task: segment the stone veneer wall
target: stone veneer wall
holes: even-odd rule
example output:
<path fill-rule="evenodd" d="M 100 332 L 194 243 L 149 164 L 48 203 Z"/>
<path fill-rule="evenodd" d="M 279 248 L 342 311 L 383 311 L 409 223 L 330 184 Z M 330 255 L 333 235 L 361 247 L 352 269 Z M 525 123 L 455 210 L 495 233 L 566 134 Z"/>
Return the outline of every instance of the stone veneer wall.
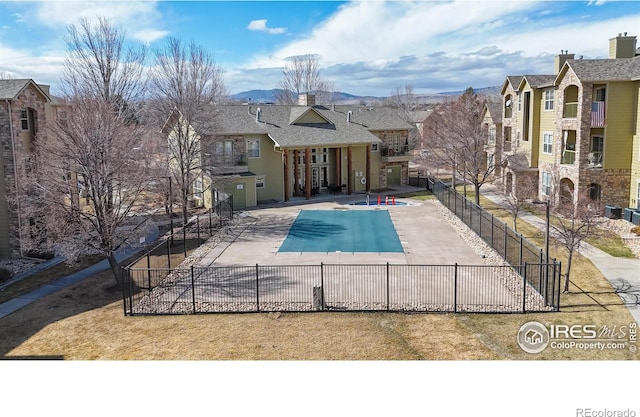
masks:
<path fill-rule="evenodd" d="M 590 148 L 591 132 L 591 112 L 593 84 L 581 82 L 571 69 L 569 69 L 558 86 L 557 99 L 556 120 L 561 121 L 556 126 L 556 131 L 554 135 L 554 162 L 559 175 L 558 181 L 563 178 L 570 178 L 577 190 L 584 189 L 593 183 L 599 184 L 601 188 L 601 200 L 603 204 L 624 207 L 628 204 L 631 175 L 631 169 L 613 169 L 589 168 L 587 157 Z M 573 165 L 560 165 L 562 151 L 561 147 L 563 130 L 576 130 L 576 159 Z M 578 118 L 563 119 L 564 97 L 564 90 L 571 85 L 578 86 L 578 101 L 577 110 Z M 545 170 L 553 172 L 553 166 L 546 165 Z"/>
<path fill-rule="evenodd" d="M 18 258 L 21 254 L 20 229 L 20 222 L 16 200 L 16 178 L 20 189 L 25 179 L 25 162 L 29 155 L 25 148 L 23 139 L 28 133 L 23 133 L 20 116 L 21 111 L 31 107 L 36 113 L 35 120 L 36 135 L 45 135 L 47 122 L 46 111 L 47 101 L 31 84 L 15 99 L 11 101 L 11 115 L 8 114 L 8 105 L 6 101 L 0 107 L 0 145 L 2 149 L 2 161 L 4 169 L 4 176 L 5 190 L 0 190 L 7 198 L 8 213 L 7 211 L 9 229 L 7 231 L 9 238 L 11 256 Z M 13 144 L 9 121 L 10 116 L 15 142 Z M 22 219 L 23 224 L 27 219 Z"/>

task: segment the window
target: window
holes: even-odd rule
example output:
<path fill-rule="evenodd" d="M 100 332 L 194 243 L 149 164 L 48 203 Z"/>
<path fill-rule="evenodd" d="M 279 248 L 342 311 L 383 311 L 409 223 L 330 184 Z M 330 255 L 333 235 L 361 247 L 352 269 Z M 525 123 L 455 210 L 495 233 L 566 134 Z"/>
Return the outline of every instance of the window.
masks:
<path fill-rule="evenodd" d="M 203 181 L 201 176 L 198 176 L 195 180 L 193 184 L 193 195 L 195 199 L 203 200 Z"/>
<path fill-rule="evenodd" d="M 600 200 L 601 196 L 601 187 L 599 184 L 595 183 L 591 183 L 589 186 L 589 198 L 594 201 Z"/>
<path fill-rule="evenodd" d="M 496 128 L 494 124 L 493 126 L 489 127 L 488 134 L 488 142 L 491 143 L 495 143 L 496 137 Z"/>
<path fill-rule="evenodd" d="M 214 156 L 215 160 L 213 162 L 214 164 L 233 165 L 234 163 L 234 144 L 232 140 L 214 141 Z"/>
<path fill-rule="evenodd" d="M 547 196 L 551 195 L 552 176 L 550 172 L 542 172 L 542 193 Z"/>
<path fill-rule="evenodd" d="M 518 94 L 518 102 L 517 111 L 520 112 L 521 112 L 522 104 L 522 96 L 519 92 Z"/>
<path fill-rule="evenodd" d="M 605 102 L 606 92 L 606 87 L 596 87 L 594 93 L 594 97 L 593 101 L 601 102 Z"/>
<path fill-rule="evenodd" d="M 257 175 L 256 178 L 256 188 L 259 189 L 265 188 L 265 175 Z"/>
<path fill-rule="evenodd" d="M 511 118 L 512 116 L 512 104 L 511 95 L 507 95 L 505 98 L 504 107 L 504 117 L 507 118 Z"/>
<path fill-rule="evenodd" d="M 554 90 L 552 89 L 548 89 L 544 91 L 544 109 L 545 111 L 549 111 L 554 110 Z"/>
<path fill-rule="evenodd" d="M 378 152 L 379 150 L 378 143 L 374 143 L 372 144 L 371 145 L 371 151 L 374 152 Z"/>
<path fill-rule="evenodd" d="M 391 134 L 393 135 L 388 135 L 388 144 L 389 148 L 394 150 L 396 152 L 400 152 L 401 150 L 400 135 L 398 134 Z"/>
<path fill-rule="evenodd" d="M 602 167 L 603 158 L 604 142 L 604 136 L 592 136 L 590 146 L 590 150 L 587 156 L 588 164 L 592 167 Z"/>
<path fill-rule="evenodd" d="M 546 154 L 552 154 L 553 142 L 553 134 L 549 132 L 544 132 L 543 135 L 543 153 Z"/>
<path fill-rule="evenodd" d="M 29 130 L 29 124 L 28 115 L 28 111 L 26 110 L 21 110 L 20 115 L 21 122 L 21 126 L 22 130 Z"/>
<path fill-rule="evenodd" d="M 65 128 L 67 127 L 67 115 L 66 111 L 62 110 L 59 110 L 58 113 L 58 120 L 61 127 Z"/>
<path fill-rule="evenodd" d="M 260 158 L 260 140 L 258 139 L 250 139 L 248 140 L 247 141 L 247 154 L 248 158 Z"/>
<path fill-rule="evenodd" d="M 593 136 L 591 142 L 590 152 L 598 152 L 602 153 L 603 151 L 604 137 L 602 136 Z"/>

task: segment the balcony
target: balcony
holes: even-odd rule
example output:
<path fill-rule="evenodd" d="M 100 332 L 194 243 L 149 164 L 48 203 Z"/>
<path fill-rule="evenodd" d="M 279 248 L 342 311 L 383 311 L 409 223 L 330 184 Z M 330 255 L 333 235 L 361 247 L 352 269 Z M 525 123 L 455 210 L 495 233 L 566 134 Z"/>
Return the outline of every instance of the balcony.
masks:
<path fill-rule="evenodd" d="M 593 151 L 588 153 L 587 158 L 588 166 L 592 168 L 602 168 L 603 154 L 602 152 Z"/>
<path fill-rule="evenodd" d="M 578 104 L 577 102 L 568 102 L 564 104 L 563 118 L 577 118 L 577 114 Z"/>
<path fill-rule="evenodd" d="M 575 161 L 575 151 L 571 150 L 565 150 L 563 153 L 561 160 L 561 164 L 569 165 L 573 165 Z"/>
<path fill-rule="evenodd" d="M 401 145 L 403 146 L 396 147 L 382 146 L 380 150 L 382 161 L 389 162 L 397 162 L 410 161 L 412 157 L 409 151 L 409 145 Z"/>
<path fill-rule="evenodd" d="M 206 167 L 211 172 L 215 175 L 234 174 L 249 172 L 248 166 L 247 153 L 235 153 L 231 155 L 216 156 L 206 155 L 210 158 Z"/>

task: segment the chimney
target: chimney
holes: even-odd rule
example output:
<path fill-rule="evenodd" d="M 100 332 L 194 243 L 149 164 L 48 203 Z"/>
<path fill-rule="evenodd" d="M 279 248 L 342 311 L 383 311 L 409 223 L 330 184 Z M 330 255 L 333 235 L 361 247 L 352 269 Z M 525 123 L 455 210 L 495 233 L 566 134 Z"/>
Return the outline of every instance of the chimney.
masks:
<path fill-rule="evenodd" d="M 260 118 L 261 112 L 261 108 L 257 108 L 256 113 L 256 122 L 261 122 Z"/>
<path fill-rule="evenodd" d="M 352 117 L 352 113 L 353 113 L 350 109 L 347 113 L 347 122 L 351 122 Z"/>
<path fill-rule="evenodd" d="M 560 54 L 555 56 L 554 63 L 554 74 L 558 74 L 560 70 L 564 64 L 568 59 L 574 59 L 575 54 L 570 54 L 569 55 L 568 50 L 561 50 Z"/>
<path fill-rule="evenodd" d="M 620 32 L 617 37 L 609 39 L 609 59 L 628 58 L 634 58 L 636 51 L 636 43 L 637 41 L 636 36 L 627 36 L 627 32 L 624 32 L 624 35 Z"/>
<path fill-rule="evenodd" d="M 298 104 L 302 106 L 314 106 L 316 105 L 315 96 L 314 94 L 307 93 L 303 93 L 298 95 Z"/>

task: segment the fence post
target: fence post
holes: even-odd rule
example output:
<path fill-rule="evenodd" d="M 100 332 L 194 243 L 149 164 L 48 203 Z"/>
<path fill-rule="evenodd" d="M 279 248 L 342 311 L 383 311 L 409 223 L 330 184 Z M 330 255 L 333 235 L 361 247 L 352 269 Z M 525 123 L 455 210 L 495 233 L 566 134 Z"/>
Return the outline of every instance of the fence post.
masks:
<path fill-rule="evenodd" d="M 524 274 L 522 275 L 523 279 L 523 305 L 522 307 L 523 313 L 526 313 L 526 299 L 527 279 L 527 262 L 525 262 L 524 265 Z"/>
<path fill-rule="evenodd" d="M 540 249 L 540 258 L 539 265 L 540 263 L 539 274 L 539 280 L 538 291 L 541 295 L 543 293 L 543 289 L 544 271 L 542 267 L 544 260 L 543 253 L 543 249 Z"/>
<path fill-rule="evenodd" d="M 388 261 L 386 264 L 386 310 L 389 311 L 390 309 L 390 289 L 389 274 L 390 266 Z"/>
<path fill-rule="evenodd" d="M 482 240 L 482 211 L 475 207 L 474 207 L 476 210 L 478 214 L 479 224 L 479 236 Z"/>
<path fill-rule="evenodd" d="M 122 291 L 123 297 L 123 303 L 124 315 L 127 316 L 127 292 L 131 293 L 130 284 L 130 277 L 129 272 L 126 268 L 121 268 L 121 274 L 123 278 L 123 289 L 122 287 L 123 293 Z M 129 291 L 127 291 L 127 286 L 129 286 Z"/>
<path fill-rule="evenodd" d="M 321 262 L 320 266 L 320 270 L 321 290 L 321 311 L 324 311 L 325 300 L 324 293 L 324 281 L 323 266 L 324 266 L 323 262 Z"/>
<path fill-rule="evenodd" d="M 511 263 L 509 259 L 508 258 L 508 229 L 506 223 L 503 223 L 504 233 L 504 259 L 509 263 Z"/>
<path fill-rule="evenodd" d="M 259 291 L 259 266 L 256 262 L 256 298 L 257 308 L 257 312 L 260 312 L 260 308 Z"/>
<path fill-rule="evenodd" d="M 186 231 L 187 223 L 183 224 L 183 250 L 185 258 L 187 257 L 187 250 L 186 235 Z"/>
<path fill-rule="evenodd" d="M 192 265 L 190 269 L 191 271 L 191 278 L 192 294 L 193 312 L 194 316 L 196 313 L 196 309 L 195 290 L 195 283 L 194 270 L 194 266 Z"/>
<path fill-rule="evenodd" d="M 171 256 L 169 239 L 168 238 L 166 242 L 167 246 L 167 253 L 168 265 L 168 269 L 171 269 Z"/>
<path fill-rule="evenodd" d="M 495 249 L 494 242 L 494 217 L 492 213 L 491 216 L 491 246 L 494 250 Z"/>
<path fill-rule="evenodd" d="M 523 236 L 524 235 L 520 234 L 520 241 L 519 256 L 519 260 L 518 265 L 520 265 L 520 267 L 523 263 Z"/>
<path fill-rule="evenodd" d="M 454 313 L 457 313 L 457 296 L 458 278 L 458 265 L 456 262 L 454 265 Z"/>
<path fill-rule="evenodd" d="M 151 290 L 151 273 L 150 256 L 148 252 L 146 256 L 147 260 L 147 271 L 148 285 L 149 293 Z"/>
<path fill-rule="evenodd" d="M 562 274 L 561 273 L 561 262 L 557 261 L 557 274 L 556 295 L 557 299 L 556 306 L 556 311 L 560 312 L 560 296 L 561 278 Z M 555 270 L 555 261 L 554 263 L 554 272 Z"/>
<path fill-rule="evenodd" d="M 196 216 L 197 234 L 198 247 L 201 243 L 200 240 L 201 240 L 200 235 L 200 227 L 199 216 Z"/>

